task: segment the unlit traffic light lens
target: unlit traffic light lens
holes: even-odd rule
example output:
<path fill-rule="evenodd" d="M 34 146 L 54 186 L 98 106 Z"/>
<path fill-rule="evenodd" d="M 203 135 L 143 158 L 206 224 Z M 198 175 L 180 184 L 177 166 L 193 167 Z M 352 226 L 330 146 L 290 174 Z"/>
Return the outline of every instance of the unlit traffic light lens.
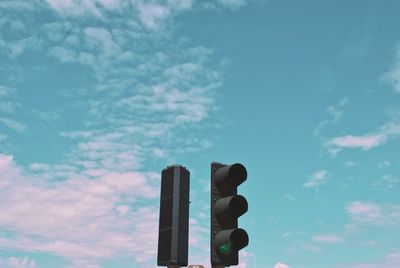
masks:
<path fill-rule="evenodd" d="M 227 255 L 231 253 L 232 251 L 232 241 L 229 241 L 229 242 L 220 246 L 219 247 L 218 249 L 220 253 Z"/>

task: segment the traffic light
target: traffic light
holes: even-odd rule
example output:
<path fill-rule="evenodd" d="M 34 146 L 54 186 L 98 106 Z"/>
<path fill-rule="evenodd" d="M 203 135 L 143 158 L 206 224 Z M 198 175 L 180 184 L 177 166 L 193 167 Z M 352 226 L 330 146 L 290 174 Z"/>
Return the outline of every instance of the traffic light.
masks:
<path fill-rule="evenodd" d="M 242 215 L 247 212 L 248 208 L 247 200 L 242 196 L 237 194 L 237 187 L 246 180 L 247 176 L 246 168 L 242 164 L 238 163 L 231 165 L 227 165 L 215 162 L 211 163 L 211 242 L 210 246 L 211 260 L 212 267 L 224 267 L 232 265 L 238 265 L 239 261 L 239 250 L 247 246 L 249 241 L 247 233 L 244 229 L 238 228 L 238 218 Z"/>

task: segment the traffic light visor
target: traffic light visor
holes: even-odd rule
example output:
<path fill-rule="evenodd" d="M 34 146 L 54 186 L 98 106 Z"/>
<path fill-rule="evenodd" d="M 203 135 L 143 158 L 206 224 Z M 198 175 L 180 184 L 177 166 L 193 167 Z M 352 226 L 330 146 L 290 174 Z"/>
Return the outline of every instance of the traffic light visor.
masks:
<path fill-rule="evenodd" d="M 237 196 L 233 196 L 222 198 L 217 201 L 215 205 L 215 212 L 214 212 L 218 220 L 221 224 L 229 224 L 245 213 L 246 213 L 248 209 L 248 205 L 247 201 L 244 197 L 240 195 L 235 195 Z"/>
<path fill-rule="evenodd" d="M 224 255 L 228 255 L 232 253 L 234 251 L 238 251 L 248 245 L 249 239 L 246 231 L 240 228 L 238 229 L 234 229 L 226 230 L 218 232 L 215 239 L 215 243 L 217 247 L 219 253 L 223 254 Z"/>
<path fill-rule="evenodd" d="M 236 163 L 236 164 L 226 166 L 221 168 L 217 170 L 215 174 L 216 182 L 217 186 L 223 191 L 228 191 L 238 186 L 242 183 L 247 179 L 247 171 L 245 167 L 241 164 L 240 163 Z"/>

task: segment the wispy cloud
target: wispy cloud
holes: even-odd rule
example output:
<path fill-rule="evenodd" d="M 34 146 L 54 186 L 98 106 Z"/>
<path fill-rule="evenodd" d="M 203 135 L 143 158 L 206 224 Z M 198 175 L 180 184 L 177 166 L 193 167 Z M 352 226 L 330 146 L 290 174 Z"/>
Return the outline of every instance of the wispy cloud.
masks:
<path fill-rule="evenodd" d="M 344 148 L 362 148 L 360 149 L 368 150 L 379 145 L 383 143 L 387 140 L 386 136 L 382 135 L 370 135 L 360 136 L 346 135 L 348 136 L 343 136 L 334 138 L 329 141 L 327 145 L 330 146 L 334 146 Z"/>
<path fill-rule="evenodd" d="M 350 161 L 345 161 L 344 164 L 345 167 L 354 167 L 360 164 L 354 161 L 348 160 Z"/>
<path fill-rule="evenodd" d="M 9 95 L 15 91 L 15 89 L 13 88 L 7 87 L 9 86 L 0 85 L 0 97 L 3 97 Z"/>
<path fill-rule="evenodd" d="M 275 264 L 273 268 L 290 268 L 288 265 L 280 262 L 279 262 Z"/>
<path fill-rule="evenodd" d="M 386 204 L 382 205 L 372 202 L 354 201 L 346 207 L 346 211 L 350 218 L 350 223 L 346 226 L 349 228 L 354 228 L 362 226 L 382 226 L 389 225 L 398 226 L 400 223 L 400 205 L 392 205 Z"/>
<path fill-rule="evenodd" d="M 386 73 L 382 76 L 383 80 L 389 83 L 393 88 L 395 92 L 400 93 L 400 45 L 397 50 L 396 55 L 395 61 L 391 70 Z"/>
<path fill-rule="evenodd" d="M 16 90 L 15 88 L 10 87 L 2 85 L 0 85 L 0 112 L 6 113 L 7 114 L 11 114 L 15 113 L 17 109 L 21 106 L 19 103 L 12 99 L 12 97 L 14 97 Z"/>
<path fill-rule="evenodd" d="M 30 10 L 34 9 L 35 5 L 36 5 L 35 1 L 14 0 L 13 0 L 4 0 L 0 2 L 0 8 L 2 8 L 8 10 Z"/>
<path fill-rule="evenodd" d="M 123 1 L 117 0 L 113 1 L 95 0 L 76 1 L 64 0 L 45 0 L 53 9 L 61 14 L 66 15 L 78 16 L 87 15 L 92 15 L 98 17 L 102 17 L 101 9 L 109 10 L 110 9 L 118 9 Z"/>
<path fill-rule="evenodd" d="M 44 121 L 49 122 L 54 120 L 58 120 L 62 118 L 61 117 L 60 114 L 55 111 L 49 111 L 47 112 L 34 109 L 31 111 L 40 119 Z"/>
<path fill-rule="evenodd" d="M 6 259 L 0 259 L 0 265 L 1 267 L 14 268 L 35 268 L 37 267 L 35 261 L 27 257 L 21 257 L 23 258 L 15 257 L 10 257 Z"/>
<path fill-rule="evenodd" d="M 316 253 L 320 253 L 322 252 L 322 248 L 319 246 L 312 245 L 306 244 L 304 245 L 302 245 L 302 249 Z"/>
<path fill-rule="evenodd" d="M 282 238 L 287 238 L 291 237 L 300 236 L 304 235 L 304 232 L 286 232 L 282 234 Z"/>
<path fill-rule="evenodd" d="M 0 164 L 2 186 L 0 191 L 1 209 L 0 223 L 4 229 L 16 231 L 16 238 L 1 237 L 0 242 L 1 248 L 17 249 L 31 251 L 42 251 L 69 258 L 73 261 L 89 260 L 93 263 L 100 259 L 113 258 L 118 253 L 134 254 L 137 262 L 144 262 L 154 257 L 157 240 L 158 211 L 156 207 L 145 207 L 136 205 L 138 200 L 155 199 L 158 193 L 156 181 L 152 184 L 145 174 L 133 172 L 105 172 L 88 176 L 83 173 L 74 174 L 64 181 L 54 182 L 43 180 L 39 174 L 35 173 L 22 175 L 20 168 L 13 161 L 10 155 L 1 155 Z M 24 176 L 34 177 L 36 180 L 29 180 Z"/>
<path fill-rule="evenodd" d="M 317 188 L 325 184 L 327 184 L 326 183 L 328 179 L 328 172 L 325 170 L 321 170 L 316 172 L 302 185 L 306 188 Z"/>
<path fill-rule="evenodd" d="M 180 0 L 158 1 L 147 2 L 142 0 L 136 1 L 110 0 L 90 0 L 80 1 L 58 0 L 46 0 L 50 7 L 63 16 L 71 16 L 75 17 L 86 16 L 91 16 L 103 20 L 109 12 L 120 14 L 124 12 L 124 10 L 129 9 L 133 10 L 132 17 L 136 12 L 138 20 L 146 27 L 151 30 L 159 30 L 161 26 L 165 25 L 165 21 L 178 12 L 191 9 L 192 5 L 192 0 Z"/>
<path fill-rule="evenodd" d="M 400 267 L 400 251 L 393 251 L 387 255 L 381 260 L 374 262 L 356 263 L 358 264 L 346 265 L 338 266 L 338 268 L 396 268 Z"/>
<path fill-rule="evenodd" d="M 288 200 L 292 201 L 296 199 L 297 198 L 293 195 L 289 193 L 285 193 L 281 198 L 284 200 Z"/>
<path fill-rule="evenodd" d="M 372 185 L 376 187 L 383 187 L 389 189 L 396 187 L 396 186 L 400 181 L 399 177 L 391 174 L 386 174 L 382 176 L 383 177 L 372 184 Z"/>
<path fill-rule="evenodd" d="M 6 126 L 10 128 L 15 131 L 19 132 L 23 132 L 26 128 L 26 125 L 22 123 L 12 119 L 8 118 L 0 118 L 0 122 L 4 124 Z"/>
<path fill-rule="evenodd" d="M 248 1 L 246 0 L 217 0 L 218 3 L 224 6 L 231 8 L 231 9 L 235 9 L 239 8 L 248 4 Z"/>
<path fill-rule="evenodd" d="M 391 139 L 400 138 L 400 127 L 399 118 L 397 113 L 392 113 L 390 121 L 377 129 L 376 130 L 363 135 L 348 135 L 336 137 L 330 139 L 324 143 L 324 147 L 334 156 L 342 150 L 346 148 L 358 148 L 364 150 L 369 150 L 373 148 L 384 144 Z"/>
<path fill-rule="evenodd" d="M 152 3 L 140 2 L 139 3 L 137 7 L 139 15 L 140 20 L 143 24 L 149 28 L 154 30 L 158 28 L 162 21 L 166 19 L 166 18 L 169 14 L 170 10 L 165 6 L 156 3 Z"/>
<path fill-rule="evenodd" d="M 349 103 L 349 99 L 347 97 L 343 97 L 345 98 L 340 99 L 338 103 L 336 105 L 332 105 L 327 108 L 327 112 L 330 116 L 332 118 L 325 120 L 321 121 L 314 130 L 314 136 L 319 136 L 322 132 L 327 126 L 336 124 L 338 122 L 342 119 L 344 115 L 343 108 Z"/>
<path fill-rule="evenodd" d="M 337 235 L 333 234 L 325 234 L 321 235 L 313 236 L 312 239 L 317 242 L 326 243 L 340 243 L 344 242 L 344 239 L 341 237 Z"/>
<path fill-rule="evenodd" d="M 382 168 L 386 168 L 391 166 L 392 164 L 392 162 L 388 160 L 384 160 L 384 161 L 379 163 L 378 166 L 378 167 Z"/>

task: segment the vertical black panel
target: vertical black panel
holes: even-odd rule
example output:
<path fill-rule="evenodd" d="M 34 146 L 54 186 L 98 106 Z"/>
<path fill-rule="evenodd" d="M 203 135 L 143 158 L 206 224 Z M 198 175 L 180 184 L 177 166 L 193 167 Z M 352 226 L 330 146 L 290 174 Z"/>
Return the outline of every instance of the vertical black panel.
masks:
<path fill-rule="evenodd" d="M 161 190 L 161 200 L 162 200 L 173 195 L 173 190 L 174 182 L 173 184 L 174 176 L 174 169 L 172 168 L 167 168 L 162 171 Z"/>
<path fill-rule="evenodd" d="M 172 233 L 172 229 L 170 228 L 166 228 L 159 232 L 158 251 L 158 265 L 161 265 L 166 261 L 170 259 L 170 251 L 167 249 L 169 249 L 171 245 L 170 244 Z"/>
<path fill-rule="evenodd" d="M 161 187 L 160 206 L 159 234 L 158 247 L 158 255 L 157 264 L 160 266 L 174 265 L 183 266 L 187 266 L 188 258 L 188 238 L 189 216 L 189 200 L 190 174 L 187 169 L 179 165 L 175 165 L 168 167 L 162 171 Z"/>
<path fill-rule="evenodd" d="M 187 266 L 188 260 L 188 231 L 189 225 L 189 198 L 190 178 L 189 180 L 190 175 L 187 169 L 180 169 L 181 173 L 179 174 L 181 175 L 179 191 L 180 192 L 179 197 L 179 207 L 178 228 L 179 232 L 178 237 L 178 264 L 183 266 Z"/>
<path fill-rule="evenodd" d="M 159 228 L 161 230 L 172 226 L 172 215 L 173 209 L 172 211 L 173 205 L 173 199 L 170 197 L 160 201 L 160 211 L 162 211 L 162 213 L 160 213 Z"/>

